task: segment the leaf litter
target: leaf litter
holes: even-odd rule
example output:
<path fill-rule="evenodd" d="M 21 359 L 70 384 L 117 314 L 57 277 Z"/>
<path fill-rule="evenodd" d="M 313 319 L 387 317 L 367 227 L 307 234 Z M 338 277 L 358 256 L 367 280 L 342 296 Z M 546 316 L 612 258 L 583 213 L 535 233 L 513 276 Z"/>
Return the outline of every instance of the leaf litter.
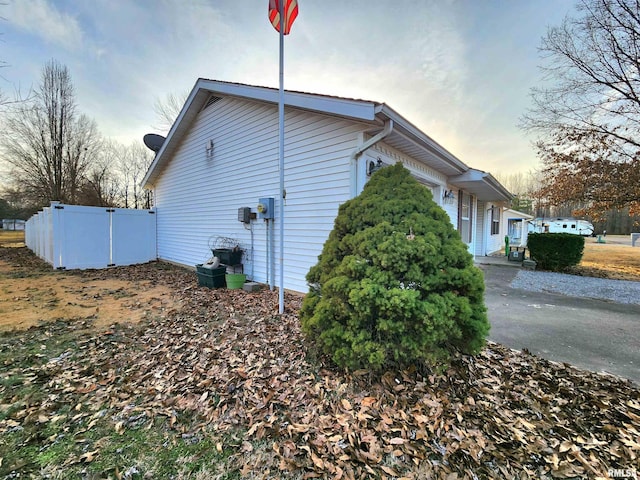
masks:
<path fill-rule="evenodd" d="M 237 290 L 198 288 L 194 272 L 162 263 L 72 273 L 82 277 L 151 282 L 171 289 L 177 306 L 138 325 L 114 323 L 111 327 L 91 330 L 91 319 L 76 323 L 55 323 L 0 337 L 2 351 L 75 329 L 83 331 L 75 347 L 29 367 L 2 365 L 2 380 L 17 377 L 37 385 L 44 394 L 25 401 L 12 397 L 10 383 L 2 381 L 0 400 L 7 415 L 0 416 L 0 434 L 9 433 L 30 424 L 54 423 L 83 426 L 76 433 L 79 440 L 99 422 L 109 421 L 115 435 L 150 427 L 160 417 L 186 442 L 198 442 L 207 435 L 219 451 L 230 451 L 239 475 L 260 478 L 548 479 L 563 478 L 608 478 L 609 469 L 637 469 L 640 464 L 640 391 L 631 383 L 612 376 L 583 371 L 490 342 L 478 356 L 455 355 L 446 371 L 436 372 L 420 369 L 393 371 L 376 378 L 364 370 L 347 373 L 334 370 L 302 337 L 297 314 L 302 298 L 286 294 L 286 314 L 277 315 L 277 293 L 267 290 L 251 293 Z M 100 442 L 88 446 L 81 457 L 67 460 L 69 464 L 90 463 L 100 456 Z M 31 262 L 32 256 L 25 250 L 11 249 L 13 263 Z M 40 439 L 42 449 L 55 444 L 56 438 Z"/>

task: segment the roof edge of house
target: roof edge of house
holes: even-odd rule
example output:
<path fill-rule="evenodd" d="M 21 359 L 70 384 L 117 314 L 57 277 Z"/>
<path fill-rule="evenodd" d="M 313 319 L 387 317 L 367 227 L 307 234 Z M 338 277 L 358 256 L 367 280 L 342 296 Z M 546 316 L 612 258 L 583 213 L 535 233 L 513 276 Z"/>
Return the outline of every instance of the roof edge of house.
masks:
<path fill-rule="evenodd" d="M 358 121 L 372 122 L 382 125 L 389 120 L 393 120 L 395 131 L 443 160 L 462 176 L 479 171 L 471 168 L 408 120 L 386 104 L 365 100 L 295 91 L 285 90 L 284 95 L 285 105 L 306 110 L 352 119 Z M 152 188 L 163 167 L 167 163 L 193 121 L 212 94 L 219 94 L 276 104 L 279 102 L 279 92 L 277 88 L 198 78 L 159 150 L 141 182 L 142 188 Z M 500 196 L 510 200 L 513 196 L 492 176 L 488 173 L 488 179 L 483 176 L 482 181 L 490 184 Z"/>
<path fill-rule="evenodd" d="M 377 112 L 382 121 L 389 120 L 393 120 L 395 125 L 395 130 L 399 130 L 407 137 L 411 139 L 415 142 L 423 146 L 444 160 L 461 173 L 468 171 L 470 167 L 450 152 L 444 147 L 408 120 L 386 104 L 384 103 L 378 105 Z"/>

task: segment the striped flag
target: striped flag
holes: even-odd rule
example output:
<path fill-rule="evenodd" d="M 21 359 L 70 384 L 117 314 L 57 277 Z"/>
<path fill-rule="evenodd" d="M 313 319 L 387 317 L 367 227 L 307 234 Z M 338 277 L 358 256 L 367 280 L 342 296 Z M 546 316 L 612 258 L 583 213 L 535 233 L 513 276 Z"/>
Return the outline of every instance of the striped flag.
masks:
<path fill-rule="evenodd" d="M 269 19 L 274 28 L 279 32 L 280 30 L 280 16 L 279 12 L 280 2 L 284 1 L 284 35 L 289 35 L 291 27 L 298 15 L 298 5 L 296 0 L 269 0 Z"/>

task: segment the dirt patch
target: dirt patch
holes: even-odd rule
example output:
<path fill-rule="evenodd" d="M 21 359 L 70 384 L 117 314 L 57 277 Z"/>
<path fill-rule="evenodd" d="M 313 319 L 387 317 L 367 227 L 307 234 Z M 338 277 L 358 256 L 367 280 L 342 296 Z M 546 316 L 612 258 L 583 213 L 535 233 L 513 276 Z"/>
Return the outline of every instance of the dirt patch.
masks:
<path fill-rule="evenodd" d="M 135 278 L 128 280 L 105 278 L 99 272 L 93 271 L 80 272 L 55 272 L 51 267 L 35 258 L 26 248 L 0 248 L 0 332 L 14 330 L 26 329 L 44 322 L 51 322 L 59 319 L 70 320 L 89 320 L 97 328 L 104 328 L 115 323 L 137 323 L 151 316 L 162 316 L 177 306 L 179 302 L 170 288 L 157 282 Z"/>
<path fill-rule="evenodd" d="M 127 322 L 136 323 L 153 313 L 162 313 L 173 304 L 170 290 L 165 287 L 114 280 L 105 280 L 87 281 L 81 277 L 59 275 L 52 277 L 13 279 L 0 279 L 0 331 L 29 328 L 40 323 L 61 319 L 92 319 L 95 327 L 103 327 L 116 323 Z"/>

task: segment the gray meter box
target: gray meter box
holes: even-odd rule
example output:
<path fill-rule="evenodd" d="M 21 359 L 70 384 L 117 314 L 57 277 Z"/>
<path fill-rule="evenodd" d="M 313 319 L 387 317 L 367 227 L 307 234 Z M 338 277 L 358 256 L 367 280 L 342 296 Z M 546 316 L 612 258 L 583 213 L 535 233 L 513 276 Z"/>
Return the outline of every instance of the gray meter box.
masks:
<path fill-rule="evenodd" d="M 274 197 L 264 198 L 259 199 L 259 202 L 257 207 L 258 217 L 260 219 L 274 219 Z"/>

